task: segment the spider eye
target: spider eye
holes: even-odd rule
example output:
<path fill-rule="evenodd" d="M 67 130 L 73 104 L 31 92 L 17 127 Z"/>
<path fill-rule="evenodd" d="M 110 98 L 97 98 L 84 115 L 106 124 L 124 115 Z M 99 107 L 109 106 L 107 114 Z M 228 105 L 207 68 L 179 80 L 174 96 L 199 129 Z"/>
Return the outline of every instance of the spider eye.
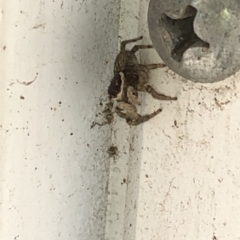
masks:
<path fill-rule="evenodd" d="M 114 98 L 118 96 L 117 95 L 119 92 L 118 88 L 115 86 L 110 86 L 108 89 L 108 94 L 110 98 Z"/>

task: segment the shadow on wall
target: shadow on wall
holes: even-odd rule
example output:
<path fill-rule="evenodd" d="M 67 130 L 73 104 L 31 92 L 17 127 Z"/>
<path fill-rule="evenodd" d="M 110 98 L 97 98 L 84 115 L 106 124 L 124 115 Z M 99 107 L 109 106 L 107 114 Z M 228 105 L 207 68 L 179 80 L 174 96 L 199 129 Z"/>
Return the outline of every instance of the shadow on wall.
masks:
<path fill-rule="evenodd" d="M 113 67 L 113 62 L 117 51 L 118 23 L 120 0 L 109 2 L 109 0 L 99 1 L 84 1 L 80 4 L 79 1 L 72 1 L 71 6 L 72 11 L 68 18 L 75 18 L 74 23 L 71 19 L 72 26 L 67 24 L 65 33 L 67 38 L 69 30 L 75 34 L 67 41 L 66 52 L 69 56 L 70 61 L 65 63 L 69 73 L 68 82 L 70 85 L 68 93 L 69 97 L 76 96 L 75 111 L 71 111 L 71 115 L 76 119 L 80 119 L 76 122 L 79 144 L 79 154 L 78 164 L 81 170 L 81 182 L 75 184 L 81 185 L 81 190 L 82 199 L 78 200 L 81 205 L 77 213 L 81 220 L 74 225 L 78 229 L 78 236 L 83 240 L 95 240 L 104 239 L 105 231 L 107 203 L 107 190 L 109 174 L 109 162 L 107 150 L 111 143 L 111 134 L 109 126 L 97 127 L 90 129 L 90 125 L 95 119 L 97 114 L 102 112 L 103 108 L 101 102 L 107 98 L 107 88 L 112 77 Z"/>

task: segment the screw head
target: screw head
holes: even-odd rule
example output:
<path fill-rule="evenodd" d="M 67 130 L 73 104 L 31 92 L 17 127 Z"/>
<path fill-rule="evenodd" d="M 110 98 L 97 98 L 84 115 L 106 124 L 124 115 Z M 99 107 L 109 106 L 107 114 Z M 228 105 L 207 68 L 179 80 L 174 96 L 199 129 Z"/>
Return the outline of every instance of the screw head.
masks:
<path fill-rule="evenodd" d="M 177 1 L 173 0 L 150 0 L 148 12 L 148 23 L 150 36 L 154 47 L 162 59 L 169 68 L 181 76 L 194 82 L 211 83 L 223 80 L 237 72 L 240 68 L 240 5 L 234 0 L 224 1 L 226 0 L 213 0 L 209 1 L 195 0 L 181 0 Z"/>

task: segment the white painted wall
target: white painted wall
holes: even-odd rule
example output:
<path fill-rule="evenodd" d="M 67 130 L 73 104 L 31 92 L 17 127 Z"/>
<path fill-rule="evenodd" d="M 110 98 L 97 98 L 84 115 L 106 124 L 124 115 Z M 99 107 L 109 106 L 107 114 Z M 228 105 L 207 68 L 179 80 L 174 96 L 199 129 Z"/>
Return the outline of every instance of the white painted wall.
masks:
<path fill-rule="evenodd" d="M 106 90 L 112 76 L 113 63 L 117 50 L 119 1 L 102 0 L 98 1 L 58 1 L 30 0 L 18 1 L 8 0 L 1 1 L 0 42 L 0 89 L 1 93 L 0 108 L 0 174 L 1 180 L 0 221 L 0 240 L 7 240 L 13 239 L 20 240 L 65 239 L 98 240 L 104 238 L 107 206 L 106 197 L 109 163 L 108 156 L 106 152 L 111 143 L 110 126 L 90 130 L 91 123 L 96 119 L 95 114 L 102 111 L 101 102 L 106 100 Z M 23 85 L 18 82 L 28 82 L 35 80 L 30 86 Z"/>
<path fill-rule="evenodd" d="M 146 95 L 142 96 L 143 107 L 139 110 L 145 113 L 151 112 L 162 105 L 163 111 L 160 115 L 143 125 L 129 128 L 122 119 L 116 118 L 111 131 L 109 127 L 89 129 L 93 120 L 101 120 L 101 116 L 94 116 L 104 109 L 99 102 L 106 103 L 106 90 L 112 75 L 113 62 L 117 52 L 117 42 L 144 34 L 144 43 L 150 43 L 147 25 L 147 13 L 148 1 L 140 0 L 102 1 L 16 1 L 1 1 L 0 42 L 0 95 L 0 170 L 1 188 L 0 213 L 0 239 L 33 240 L 51 239 L 112 240 L 177 240 L 181 239 L 216 240 L 240 239 L 240 231 L 238 225 L 240 218 L 239 184 L 240 166 L 239 160 L 240 150 L 239 120 L 238 113 L 240 108 L 238 74 L 232 78 L 222 82 L 210 85 L 195 84 L 182 79 L 167 69 L 160 69 L 151 73 L 151 82 L 164 93 L 179 97 L 178 102 L 159 102 Z M 141 51 L 140 57 L 143 62 L 157 62 L 161 61 L 155 51 Z M 118 146 L 118 156 L 109 159 L 106 151 L 111 144 Z M 28 86 L 19 83 L 36 80 Z"/>
<path fill-rule="evenodd" d="M 240 163 L 239 159 L 240 153 L 240 119 L 238 114 L 240 107 L 240 92 L 239 73 L 224 81 L 213 84 L 194 84 L 179 77 L 169 70 L 165 69 L 152 72 L 151 82 L 163 92 L 179 98 L 178 102 L 159 102 L 153 99 L 148 95 L 144 95 L 142 113 L 150 112 L 162 105 L 163 111 L 160 115 L 143 125 L 129 129 L 129 134 L 125 135 L 128 142 L 127 146 L 120 144 L 121 153 L 120 158 L 112 162 L 111 166 L 118 166 L 120 170 L 112 173 L 112 193 L 118 200 L 117 210 L 114 204 L 112 213 L 115 217 L 115 222 L 111 222 L 111 227 L 107 233 L 110 239 L 118 240 L 122 239 L 127 240 L 177 240 L 181 239 L 216 240 L 240 239 L 240 228 L 238 227 L 240 219 Z M 122 4 L 120 19 L 120 35 L 135 37 L 143 34 L 145 44 L 150 42 L 147 26 L 147 13 L 148 1 L 141 0 L 137 1 L 125 0 Z M 153 51 L 141 51 L 141 62 L 160 62 L 159 56 Z M 125 189 L 121 189 L 119 176 L 126 178 L 127 182 Z M 117 141 L 122 138 L 119 132 L 114 135 Z M 121 198 L 126 200 L 121 202 Z"/>

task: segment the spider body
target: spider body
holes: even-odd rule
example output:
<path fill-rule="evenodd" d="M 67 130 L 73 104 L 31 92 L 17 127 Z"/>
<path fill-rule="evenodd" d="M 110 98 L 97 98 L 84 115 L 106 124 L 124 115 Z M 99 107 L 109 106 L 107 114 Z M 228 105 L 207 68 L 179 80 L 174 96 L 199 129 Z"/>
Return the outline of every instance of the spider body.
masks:
<path fill-rule="evenodd" d="M 153 69 L 161 68 L 165 67 L 165 64 L 140 64 L 135 54 L 139 49 L 147 49 L 154 48 L 150 45 L 136 45 L 130 50 L 126 50 L 126 45 L 130 43 L 136 42 L 142 39 L 142 37 L 137 38 L 128 40 L 121 42 L 121 47 L 120 51 L 115 60 L 114 67 L 114 76 L 109 86 L 108 91 L 109 97 L 117 100 L 117 105 L 115 111 L 119 117 L 124 118 L 129 125 L 136 125 L 140 124 L 149 120 L 158 114 L 163 110 L 159 109 L 151 114 L 143 115 L 138 114 L 136 105 L 141 105 L 138 99 L 138 91 L 147 92 L 152 95 L 153 98 L 161 100 L 177 100 L 177 97 L 170 97 L 157 92 L 149 83 L 149 71 Z"/>

